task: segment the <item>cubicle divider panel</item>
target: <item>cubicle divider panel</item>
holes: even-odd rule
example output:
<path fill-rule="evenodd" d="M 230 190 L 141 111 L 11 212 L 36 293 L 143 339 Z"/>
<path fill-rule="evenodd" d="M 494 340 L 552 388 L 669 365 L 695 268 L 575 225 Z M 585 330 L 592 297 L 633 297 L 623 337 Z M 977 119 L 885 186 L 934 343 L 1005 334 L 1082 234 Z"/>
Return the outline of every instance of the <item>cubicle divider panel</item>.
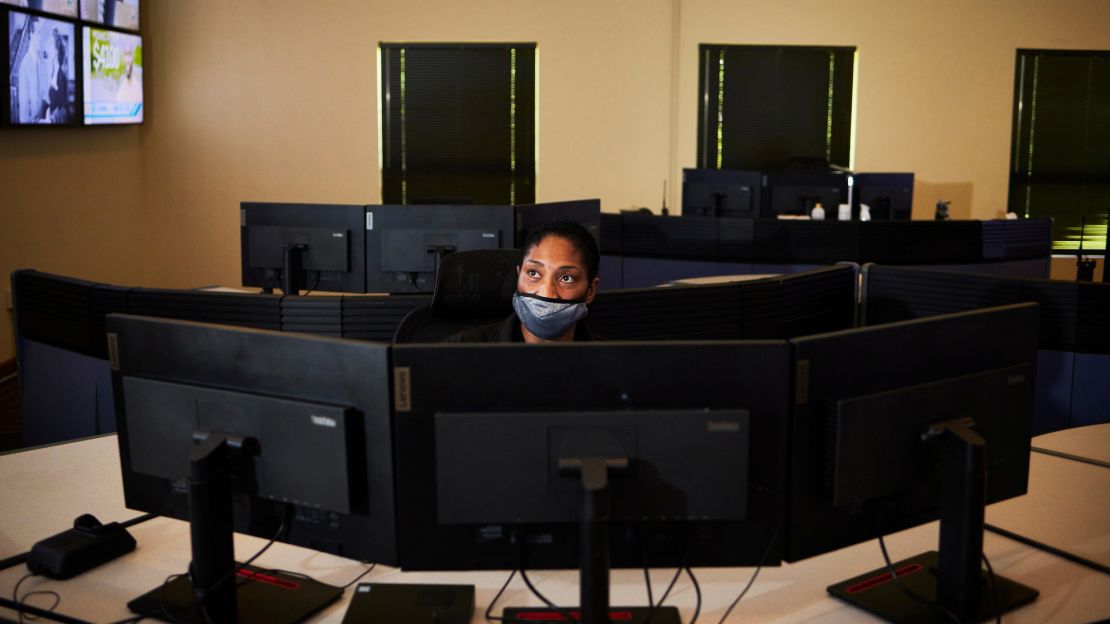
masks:
<path fill-rule="evenodd" d="M 1047 257 L 1051 255 L 1051 241 L 1053 220 L 1048 218 L 1035 219 L 994 220 L 982 222 L 982 258 L 987 259 L 1013 259 Z"/>
<path fill-rule="evenodd" d="M 52 275 L 31 270 L 21 270 L 13 273 L 11 279 L 18 334 L 64 349 L 93 356 L 98 347 L 103 351 L 102 345 L 98 345 L 94 325 L 90 322 L 91 292 L 96 283 L 73 278 Z M 98 341 L 103 344 L 103 332 Z"/>
<path fill-rule="evenodd" d="M 116 427 L 109 363 L 105 360 L 77 351 L 45 343 L 22 335 L 18 340 L 20 353 L 21 409 L 21 446 L 28 447 L 53 443 L 115 431 Z"/>
<path fill-rule="evenodd" d="M 860 256 L 859 230 L 860 224 L 856 222 L 789 220 L 758 220 L 754 225 L 753 260 L 760 262 L 831 264 L 840 261 L 853 261 Z"/>
<path fill-rule="evenodd" d="M 336 296 L 303 296 L 287 296 L 282 299 L 281 306 L 281 331 L 308 333 L 337 337 L 341 337 L 343 330 L 342 297 Z"/>
<path fill-rule="evenodd" d="M 379 296 L 344 296 L 342 302 L 342 337 L 354 339 L 387 342 L 391 342 L 397 327 L 412 310 L 430 303 L 432 295 L 381 295 Z"/>
<path fill-rule="evenodd" d="M 592 330 L 605 339 L 620 340 L 739 339 L 741 334 L 742 294 L 738 283 L 700 286 L 682 286 L 601 292 L 590 306 L 589 322 Z"/>
<path fill-rule="evenodd" d="M 852 265 L 841 265 L 744 283 L 743 339 L 764 339 L 789 338 L 854 328 L 857 305 L 856 268 Z"/>
<path fill-rule="evenodd" d="M 957 272 L 944 272 L 915 268 L 866 265 L 863 269 L 863 306 L 862 323 L 869 325 L 881 324 L 942 314 L 1016 303 L 1023 300 L 1020 294 L 1021 279 Z"/>
<path fill-rule="evenodd" d="M 281 296 L 255 293 L 233 293 L 192 290 L 154 289 L 136 288 L 128 293 L 128 313 L 138 315 L 276 330 L 281 330 Z"/>
<path fill-rule="evenodd" d="M 872 221 L 859 223 L 860 231 L 859 255 L 854 258 L 839 258 L 861 262 L 907 265 L 934 264 L 972 264 L 982 261 L 982 221 Z"/>
<path fill-rule="evenodd" d="M 777 336 L 766 336 L 766 338 L 790 338 L 853 328 L 856 324 L 858 296 L 858 267 L 854 265 L 842 265 L 803 272 L 782 275 L 780 288 L 779 331 Z M 751 332 L 746 330 L 745 337 L 754 338 Z"/>

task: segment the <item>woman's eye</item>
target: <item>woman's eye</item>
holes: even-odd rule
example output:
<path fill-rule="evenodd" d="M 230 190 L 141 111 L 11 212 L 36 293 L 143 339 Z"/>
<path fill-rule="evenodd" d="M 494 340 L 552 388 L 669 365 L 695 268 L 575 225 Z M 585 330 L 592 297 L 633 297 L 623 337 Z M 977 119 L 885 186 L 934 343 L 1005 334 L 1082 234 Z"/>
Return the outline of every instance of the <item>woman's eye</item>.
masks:
<path fill-rule="evenodd" d="M 562 282 L 567 283 L 572 283 L 575 281 L 573 276 L 569 275 L 564 275 L 560 278 Z"/>
<path fill-rule="evenodd" d="M 534 278 L 538 278 L 539 276 L 539 272 L 533 269 L 531 269 L 527 271 L 527 275 L 530 277 Z"/>

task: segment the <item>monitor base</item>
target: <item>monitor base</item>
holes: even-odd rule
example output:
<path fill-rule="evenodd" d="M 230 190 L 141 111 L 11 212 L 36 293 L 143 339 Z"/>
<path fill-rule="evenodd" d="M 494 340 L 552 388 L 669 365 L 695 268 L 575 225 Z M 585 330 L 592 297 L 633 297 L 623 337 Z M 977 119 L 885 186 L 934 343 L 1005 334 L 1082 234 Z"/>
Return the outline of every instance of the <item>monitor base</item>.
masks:
<path fill-rule="evenodd" d="M 247 565 L 237 573 L 235 581 L 237 585 L 238 624 L 269 623 L 278 624 L 302 622 L 342 596 L 342 589 L 300 576 L 295 576 Z M 132 612 L 164 621 L 186 624 L 205 624 L 210 621 L 195 603 L 191 583 L 185 575 L 156 588 L 129 602 L 127 606 Z"/>
<path fill-rule="evenodd" d="M 666 606 L 653 609 L 649 607 L 609 607 L 610 621 L 625 624 L 646 624 L 650 619 L 650 624 L 682 624 L 677 607 Z M 578 607 L 571 607 L 560 609 L 524 607 L 506 607 L 502 614 L 505 622 L 524 622 L 528 621 L 547 622 L 579 622 L 581 615 Z"/>
<path fill-rule="evenodd" d="M 924 624 L 945 620 L 939 611 L 906 595 L 897 583 L 892 582 L 889 571 L 884 567 L 828 587 L 828 592 L 837 598 L 864 610 L 887 621 L 902 624 Z M 933 572 L 938 566 L 938 552 L 930 551 L 892 564 L 902 585 L 927 601 L 935 601 L 937 596 L 937 578 Z M 1034 601 L 1040 592 L 1034 589 L 995 574 L 997 589 L 997 613 L 1005 613 Z M 995 600 L 990 575 L 982 570 L 982 590 L 979 604 L 971 613 L 958 614 L 964 622 L 979 622 L 994 619 L 996 614 Z"/>

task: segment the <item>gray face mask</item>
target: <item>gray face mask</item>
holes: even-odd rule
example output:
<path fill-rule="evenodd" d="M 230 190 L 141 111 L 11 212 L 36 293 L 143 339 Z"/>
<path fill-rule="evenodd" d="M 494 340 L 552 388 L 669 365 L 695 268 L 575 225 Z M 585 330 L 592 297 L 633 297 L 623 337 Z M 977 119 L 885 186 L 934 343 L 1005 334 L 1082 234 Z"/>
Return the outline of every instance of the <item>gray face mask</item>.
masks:
<path fill-rule="evenodd" d="M 537 295 L 520 293 L 514 293 L 512 304 L 518 318 L 527 330 L 534 335 L 544 340 L 551 340 L 561 336 L 588 314 L 588 308 L 584 299 L 570 301 L 543 297 Z"/>

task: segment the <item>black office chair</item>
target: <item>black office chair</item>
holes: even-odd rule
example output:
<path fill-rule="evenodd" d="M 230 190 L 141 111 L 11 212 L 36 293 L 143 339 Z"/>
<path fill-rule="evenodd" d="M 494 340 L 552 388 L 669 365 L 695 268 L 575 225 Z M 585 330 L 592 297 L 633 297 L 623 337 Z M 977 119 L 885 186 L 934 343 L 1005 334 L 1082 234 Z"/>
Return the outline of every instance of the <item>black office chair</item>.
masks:
<path fill-rule="evenodd" d="M 520 261 L 520 251 L 513 249 L 496 249 L 455 252 L 444 256 L 440 264 L 431 304 L 413 310 L 400 323 L 394 335 L 394 343 L 438 342 L 462 330 L 502 321 L 512 312 L 512 297 L 516 290 L 517 273 L 516 268 Z"/>

